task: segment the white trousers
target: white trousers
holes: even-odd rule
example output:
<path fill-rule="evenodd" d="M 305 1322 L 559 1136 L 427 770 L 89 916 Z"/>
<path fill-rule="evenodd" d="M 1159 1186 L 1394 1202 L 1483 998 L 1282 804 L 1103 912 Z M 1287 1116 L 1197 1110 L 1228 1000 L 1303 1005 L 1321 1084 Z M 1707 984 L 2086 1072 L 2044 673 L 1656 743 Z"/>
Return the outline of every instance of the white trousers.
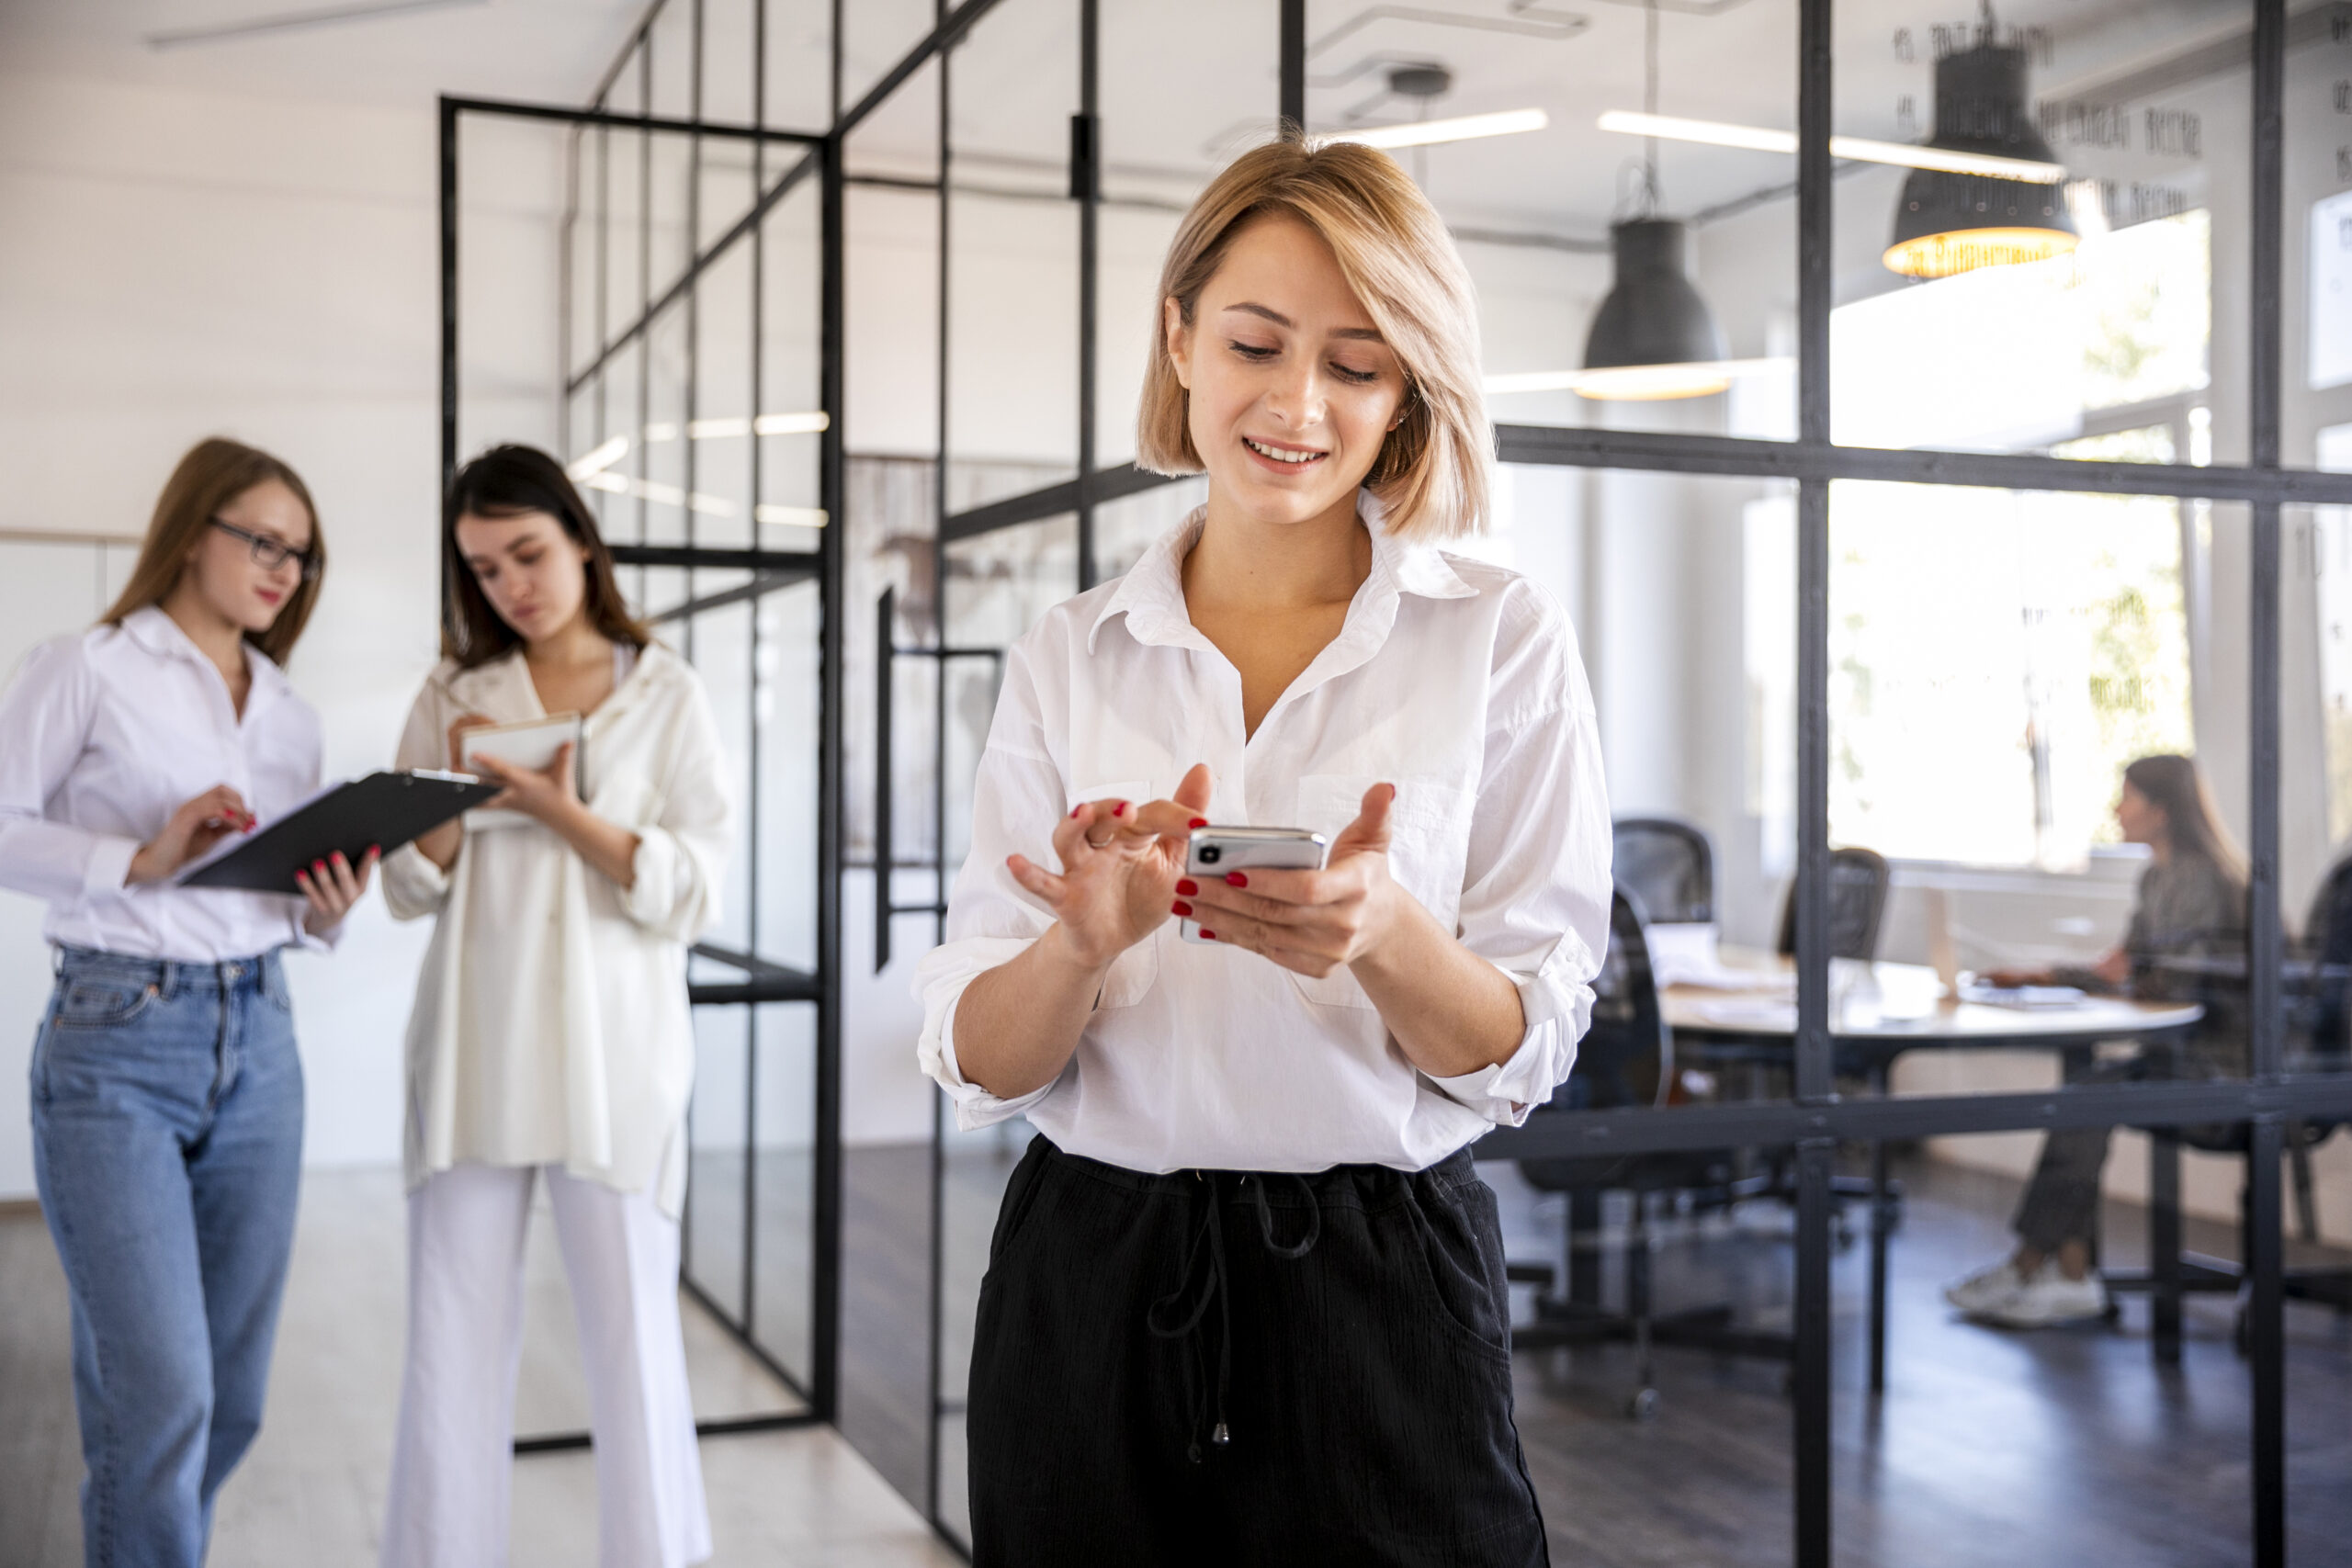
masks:
<path fill-rule="evenodd" d="M 464 1164 L 434 1175 L 410 1197 L 408 1343 L 381 1568 L 502 1568 L 508 1559 L 514 1408 L 522 1341 L 524 1246 L 537 1168 Z M 544 1168 L 578 1326 L 591 1408 L 603 1568 L 680 1568 L 709 1558 L 712 1549 L 678 1311 L 679 1227 L 645 1194 L 626 1194 Z"/>

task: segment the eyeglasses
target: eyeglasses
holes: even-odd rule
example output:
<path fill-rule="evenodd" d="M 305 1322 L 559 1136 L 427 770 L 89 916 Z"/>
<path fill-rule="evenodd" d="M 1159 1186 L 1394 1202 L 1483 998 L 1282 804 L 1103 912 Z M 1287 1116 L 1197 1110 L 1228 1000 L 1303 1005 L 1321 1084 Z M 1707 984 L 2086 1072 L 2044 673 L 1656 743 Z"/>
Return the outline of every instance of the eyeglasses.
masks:
<path fill-rule="evenodd" d="M 300 579 L 306 582 L 317 579 L 321 562 L 311 549 L 297 549 L 272 536 L 254 532 L 216 518 L 209 519 L 211 526 L 247 542 L 253 561 L 266 570 L 275 570 L 290 559 L 300 562 Z"/>

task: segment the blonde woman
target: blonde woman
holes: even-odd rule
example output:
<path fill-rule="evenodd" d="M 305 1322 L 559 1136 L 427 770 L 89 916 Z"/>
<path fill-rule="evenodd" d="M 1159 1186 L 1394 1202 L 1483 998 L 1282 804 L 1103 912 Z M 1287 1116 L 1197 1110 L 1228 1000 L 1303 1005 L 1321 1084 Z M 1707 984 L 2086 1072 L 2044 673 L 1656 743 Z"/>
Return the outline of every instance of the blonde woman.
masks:
<path fill-rule="evenodd" d="M 368 883 L 377 857 L 313 866 L 300 897 L 175 886 L 172 874 L 223 840 L 288 811 L 319 786 L 320 720 L 282 673 L 320 593 L 325 554 L 313 502 L 295 471 L 265 451 L 215 438 L 190 449 L 164 486 L 129 583 L 98 626 L 36 648 L 0 702 L 0 885 L 45 899 L 58 976 L 29 1069 L 36 1183 L 72 1293 L 74 1385 L 85 1472 L 81 1499 L 86 1562 L 191 1568 L 205 1557 L 214 1497 L 257 1433 L 293 1231 L 303 1123 L 303 1082 L 280 950 L 329 946 Z"/>
<path fill-rule="evenodd" d="M 948 942 L 924 961 L 922 1058 L 968 1128 L 1024 1114 L 1041 1132 L 1008 1183 L 980 1300 L 968 1404 L 974 1561 L 1027 1567 L 1112 1562 L 1542 1563 L 1545 1539 L 1512 1422 L 1507 1298 L 1496 1208 L 1465 1148 L 1491 1125 L 1518 1122 L 1566 1078 L 1589 1014 L 1610 898 L 1610 824 L 1589 688 L 1562 612 L 1523 578 L 1433 547 L 1484 525 L 1491 474 L 1472 288 L 1441 221 L 1396 164 L 1378 151 L 1285 140 L 1242 155 L 1198 199 L 1170 247 L 1141 411 L 1141 461 L 1164 472 L 1205 471 L 1209 499 L 1122 579 L 1059 605 L 1014 648 L 977 784 L 971 852 L 952 896 Z M 1308 827 L 1332 837 L 1326 870 L 1182 877 L 1188 829 L 1205 823 Z M 1183 916 L 1211 940 L 1179 941 Z"/>
<path fill-rule="evenodd" d="M 525 1237 L 534 1188 L 544 1179 L 579 1323 L 595 1450 L 601 1560 L 609 1568 L 680 1568 L 712 1551 L 678 1313 L 679 1223 L 686 1177 L 685 1113 L 694 1069 L 685 952 L 717 919 L 732 819 L 716 722 L 698 675 L 628 615 L 593 515 L 556 459 L 531 447 L 494 447 L 459 470 L 447 502 L 447 546 L 455 562 L 442 662 L 416 700 L 399 753 L 401 766 L 458 766 L 469 728 L 571 711 L 586 716 L 579 757 L 566 745 L 543 773 L 474 761 L 507 786 L 492 803 L 526 819 L 493 829 L 452 823 L 386 859 L 386 899 L 396 917 L 436 919 L 409 1028 L 406 1166 L 409 1189 L 409 1342 L 381 1560 L 386 1568 L 469 1568 L 505 1562 Z"/>

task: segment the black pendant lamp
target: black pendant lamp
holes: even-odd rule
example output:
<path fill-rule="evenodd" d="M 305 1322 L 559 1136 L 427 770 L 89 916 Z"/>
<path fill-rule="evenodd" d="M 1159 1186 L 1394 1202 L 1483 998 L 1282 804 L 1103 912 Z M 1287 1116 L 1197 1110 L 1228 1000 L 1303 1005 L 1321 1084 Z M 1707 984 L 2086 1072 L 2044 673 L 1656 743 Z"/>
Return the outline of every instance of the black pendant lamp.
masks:
<path fill-rule="evenodd" d="M 1614 278 L 1589 331 L 1584 355 L 1585 373 L 1575 385 L 1579 395 L 1596 400 L 1654 400 L 1703 396 L 1724 390 L 1730 384 L 1723 336 L 1710 310 L 1684 272 L 1685 226 L 1677 220 L 1639 217 L 1611 226 Z"/>
<path fill-rule="evenodd" d="M 1911 277 L 1939 278 L 1981 267 L 2039 261 L 2073 251 L 2079 232 L 2066 209 L 2061 185 L 1979 174 L 1919 169 L 1905 181 L 1891 243 L 1882 258 L 1889 269 Z M 2027 104 L 2027 51 L 1995 42 L 1989 8 L 1980 44 L 1935 62 L 1935 132 L 1927 146 L 1960 153 L 2057 164 Z"/>
<path fill-rule="evenodd" d="M 1656 216 L 1659 197 L 1656 138 L 1645 144 L 1636 216 L 1611 224 L 1612 284 L 1589 329 L 1576 391 L 1584 398 L 1606 400 L 1662 400 L 1710 395 L 1729 388 L 1723 333 L 1685 272 L 1686 230 L 1682 223 Z M 1657 107 L 1658 16 L 1657 0 L 1645 0 L 1645 112 L 1655 117 Z"/>

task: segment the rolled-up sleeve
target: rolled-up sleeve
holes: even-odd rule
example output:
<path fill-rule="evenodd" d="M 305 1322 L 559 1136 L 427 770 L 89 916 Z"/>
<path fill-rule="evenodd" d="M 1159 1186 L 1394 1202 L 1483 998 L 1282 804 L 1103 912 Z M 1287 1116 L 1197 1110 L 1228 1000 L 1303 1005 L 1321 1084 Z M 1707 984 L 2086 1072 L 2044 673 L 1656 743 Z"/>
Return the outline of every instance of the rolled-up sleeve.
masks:
<path fill-rule="evenodd" d="M 1498 671 L 1498 698 L 1494 714 L 1468 849 L 1458 935 L 1465 946 L 1496 965 L 1518 988 L 1526 1022 L 1521 1041 L 1511 1057 L 1470 1074 L 1430 1080 L 1444 1094 L 1499 1124 L 1518 1125 L 1568 1077 L 1592 1013 L 1593 982 L 1606 947 L 1611 893 L 1611 824 L 1593 704 L 1565 617 L 1547 605 L 1524 652 Z"/>
<path fill-rule="evenodd" d="M 97 699 L 96 682 L 82 654 L 77 638 L 51 641 L 31 650 L 0 703 L 0 886 L 57 902 L 121 893 L 140 842 L 132 838 L 96 832 L 46 818 L 47 802 L 63 784 L 87 742 Z"/>
<path fill-rule="evenodd" d="M 956 1057 L 953 1024 L 961 998 L 975 978 L 1018 957 L 1052 925 L 1052 913 L 1014 882 L 1005 862 L 1015 852 L 1051 865 L 1050 832 L 1062 811 L 1065 795 L 1059 771 L 1046 752 L 1035 690 L 1022 648 L 1012 649 L 989 740 L 977 773 L 970 847 L 950 897 L 946 940 L 922 959 L 913 988 L 925 1011 L 918 1049 L 919 1065 L 953 1100 L 959 1127 L 967 1131 L 1019 1116 L 1052 1090 L 1052 1082 L 1019 1098 L 1001 1099 L 964 1078 Z"/>
<path fill-rule="evenodd" d="M 652 822 L 632 826 L 639 840 L 632 862 L 633 879 L 620 896 L 623 908 L 641 928 L 673 941 L 689 943 L 717 924 L 721 913 L 721 891 L 731 837 L 732 804 L 724 782 L 727 765 L 708 697 L 696 677 L 679 726 L 658 814 Z"/>

